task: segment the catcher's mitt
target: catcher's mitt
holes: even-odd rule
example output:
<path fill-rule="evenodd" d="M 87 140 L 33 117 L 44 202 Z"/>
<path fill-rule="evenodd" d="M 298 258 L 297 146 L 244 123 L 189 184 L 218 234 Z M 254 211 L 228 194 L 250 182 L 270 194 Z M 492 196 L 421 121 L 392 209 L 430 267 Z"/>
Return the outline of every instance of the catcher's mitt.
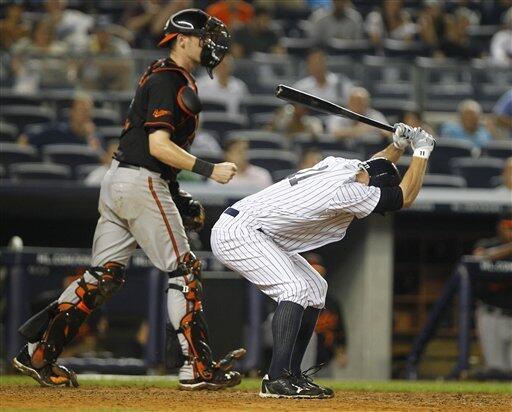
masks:
<path fill-rule="evenodd" d="M 198 232 L 203 228 L 205 220 L 205 212 L 203 207 L 199 201 L 193 199 L 190 194 L 178 188 L 177 190 L 171 190 L 171 194 L 173 199 L 182 218 L 183 224 L 186 230 Z"/>

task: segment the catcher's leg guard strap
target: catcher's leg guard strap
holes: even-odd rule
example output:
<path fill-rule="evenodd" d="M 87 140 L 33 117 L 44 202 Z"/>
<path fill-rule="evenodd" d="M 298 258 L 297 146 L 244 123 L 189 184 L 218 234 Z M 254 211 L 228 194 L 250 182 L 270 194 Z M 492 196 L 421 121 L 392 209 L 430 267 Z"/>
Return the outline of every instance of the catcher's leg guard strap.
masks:
<path fill-rule="evenodd" d="M 100 267 L 93 267 L 86 270 L 80 279 L 71 284 L 58 301 L 27 321 L 19 330 L 28 340 L 34 342 L 39 341 L 32 355 L 32 365 L 37 368 L 54 363 L 62 351 L 65 345 L 72 341 L 78 332 L 81 325 L 90 313 L 99 306 L 123 285 L 125 271 L 124 266 L 113 263 Z M 74 293 L 70 297 L 70 290 Z M 63 297 L 68 300 L 63 302 Z"/>

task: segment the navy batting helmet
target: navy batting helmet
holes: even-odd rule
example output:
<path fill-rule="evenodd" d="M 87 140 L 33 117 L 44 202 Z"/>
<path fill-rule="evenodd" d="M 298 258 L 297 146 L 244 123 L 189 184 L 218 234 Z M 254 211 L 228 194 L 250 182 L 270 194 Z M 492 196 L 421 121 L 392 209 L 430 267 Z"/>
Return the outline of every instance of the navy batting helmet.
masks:
<path fill-rule="evenodd" d="M 369 186 L 385 187 L 398 186 L 401 181 L 401 176 L 396 166 L 390 161 L 382 157 L 374 158 L 361 163 L 362 167 L 367 171 L 370 176 Z"/>

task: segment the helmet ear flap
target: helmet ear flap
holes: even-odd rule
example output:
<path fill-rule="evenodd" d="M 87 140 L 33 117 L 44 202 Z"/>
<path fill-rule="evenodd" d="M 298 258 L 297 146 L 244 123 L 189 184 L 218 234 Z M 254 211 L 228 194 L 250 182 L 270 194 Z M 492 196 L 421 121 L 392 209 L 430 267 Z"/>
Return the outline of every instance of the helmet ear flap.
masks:
<path fill-rule="evenodd" d="M 369 186 L 386 187 L 398 186 L 401 181 L 401 175 L 396 166 L 390 161 L 381 157 L 379 158 L 373 158 L 365 162 L 362 162 L 361 167 L 365 169 L 368 173 L 370 175 Z"/>

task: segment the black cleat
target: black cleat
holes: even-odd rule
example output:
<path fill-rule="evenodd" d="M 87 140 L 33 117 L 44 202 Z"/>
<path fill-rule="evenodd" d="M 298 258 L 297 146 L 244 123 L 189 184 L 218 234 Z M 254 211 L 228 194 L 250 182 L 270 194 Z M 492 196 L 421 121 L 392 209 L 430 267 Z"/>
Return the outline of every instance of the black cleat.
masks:
<path fill-rule="evenodd" d="M 324 387 L 315 383 L 310 376 L 306 374 L 302 371 L 300 375 L 295 377 L 300 385 L 312 388 L 316 388 L 322 391 L 325 398 L 330 398 L 334 397 L 334 391 L 330 388 Z"/>
<path fill-rule="evenodd" d="M 319 388 L 301 385 L 297 379 L 297 378 L 286 372 L 282 377 L 275 380 L 269 380 L 267 375 L 263 378 L 259 395 L 260 397 L 269 398 L 294 398 L 303 399 L 324 398 L 323 391 Z"/>
<path fill-rule="evenodd" d="M 28 350 L 28 345 L 25 345 L 16 356 L 12 360 L 12 364 L 14 368 L 23 374 L 31 377 L 44 387 L 79 387 L 75 372 L 63 366 L 56 364 L 50 364 L 38 369 L 32 366 L 31 359 Z"/>
<path fill-rule="evenodd" d="M 214 372 L 214 377 L 210 380 L 206 380 L 200 377 L 194 379 L 188 380 L 180 380 L 178 384 L 178 388 L 182 390 L 196 391 L 197 390 L 218 390 L 233 387 L 241 383 L 242 377 L 240 373 L 235 371 L 226 372 L 219 369 Z"/>

